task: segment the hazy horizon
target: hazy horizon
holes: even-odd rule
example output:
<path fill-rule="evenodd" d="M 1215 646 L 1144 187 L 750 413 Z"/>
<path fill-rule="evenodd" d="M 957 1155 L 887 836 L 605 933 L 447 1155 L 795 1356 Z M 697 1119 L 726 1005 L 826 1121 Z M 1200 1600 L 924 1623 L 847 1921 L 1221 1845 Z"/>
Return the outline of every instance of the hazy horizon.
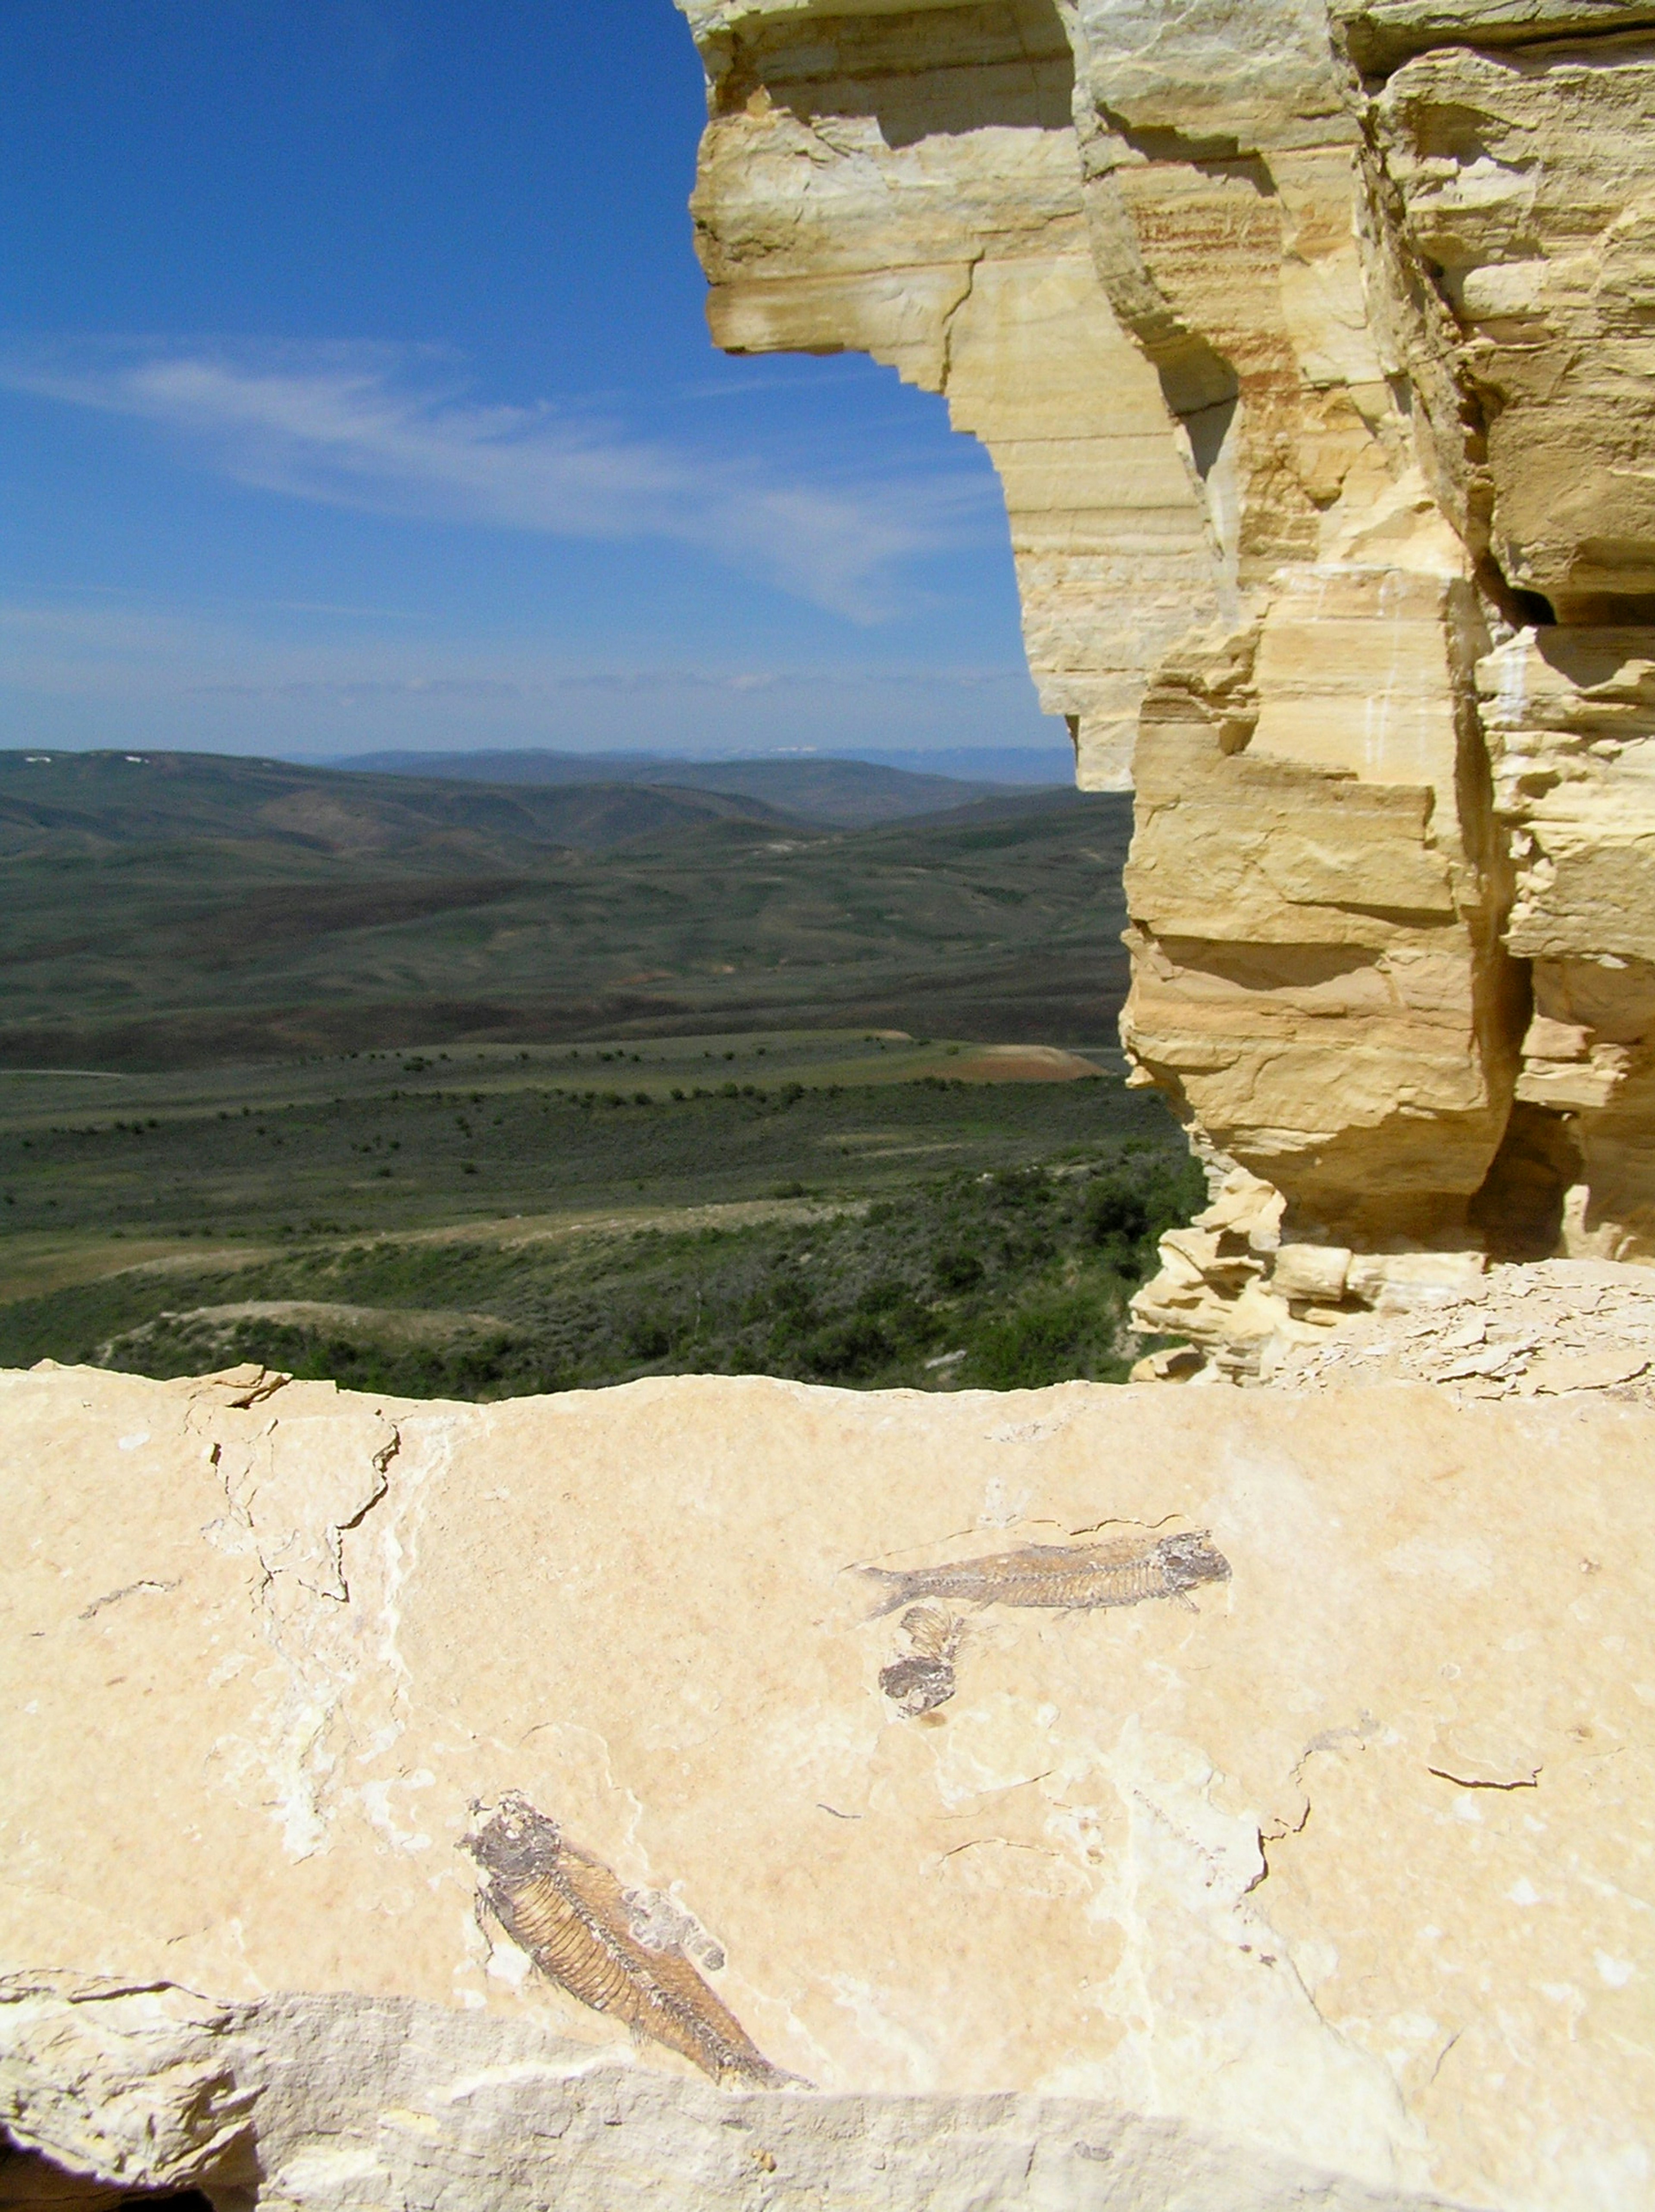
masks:
<path fill-rule="evenodd" d="M 516 745 L 460 748 L 439 743 L 362 751 L 253 745 L 237 749 L 172 744 L 141 746 L 141 753 L 276 760 L 292 766 L 367 769 L 386 763 L 502 759 L 539 757 L 568 761 L 709 766 L 755 763 L 836 761 L 960 779 L 1068 787 L 1074 782 L 1074 752 L 1069 744 L 891 748 L 832 744 L 780 745 L 743 751 L 725 748 L 660 745 L 607 748 L 557 746 L 526 742 Z M 48 760 L 60 753 L 127 753 L 130 746 L 69 743 L 0 746 L 0 758 L 12 754 Z"/>

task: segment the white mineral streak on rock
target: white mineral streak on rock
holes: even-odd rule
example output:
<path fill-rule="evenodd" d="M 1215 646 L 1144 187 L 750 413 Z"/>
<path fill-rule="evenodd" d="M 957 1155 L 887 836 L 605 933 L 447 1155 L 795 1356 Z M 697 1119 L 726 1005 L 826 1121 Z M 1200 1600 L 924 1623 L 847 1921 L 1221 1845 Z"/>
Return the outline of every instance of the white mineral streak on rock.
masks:
<path fill-rule="evenodd" d="M 343 1611 L 351 1595 L 345 1576 L 344 1539 L 386 1494 L 386 1469 L 398 1449 L 397 1431 L 377 1411 L 359 1413 L 349 1446 L 342 1450 L 337 1396 L 332 1387 L 289 1384 L 279 1407 L 230 1406 L 216 1409 L 213 1463 L 230 1507 L 227 1518 L 210 1526 L 214 1540 L 233 1556 L 255 1558 L 261 1571 L 257 1592 L 258 1614 L 271 1659 L 260 1672 L 270 1690 L 245 1737 L 222 1740 L 217 1754 L 245 1773 L 263 1771 L 288 1853 L 300 1858 L 326 1846 L 328 1824 L 326 1804 L 338 1763 L 337 1733 L 341 1699 L 356 1667 L 359 1630 L 346 1635 Z"/>
<path fill-rule="evenodd" d="M 1137 830 L 1128 878 L 1135 981 L 1123 1032 L 1142 1078 L 1167 1091 L 1220 1174 L 1240 1168 L 1280 1193 L 1287 1240 L 1355 1250 L 1655 1258 L 1655 11 L 1629 0 L 681 0 L 707 64 L 710 110 L 694 206 L 715 338 L 732 349 L 860 347 L 933 391 L 993 454 L 1005 488 L 1031 666 L 1047 710 L 1069 717 L 1083 785 L 1136 784 Z M 1365 1300 L 1354 1280 L 1325 1313 L 1272 1286 L 1268 1245 L 1213 1276 L 1176 1252 L 1139 1307 L 1144 1324 L 1191 1335 L 1213 1376 L 1250 1377 Z"/>
<path fill-rule="evenodd" d="M 1646 1398 L 1567 1380 L 1553 1310 L 1598 1303 L 1599 1351 L 1655 1339 L 1619 1267 L 1577 1262 L 1500 1271 L 1456 1302 L 1374 1314 L 1366 1327 L 1408 1332 L 1397 1373 L 1501 1361 L 1439 1388 L 1357 1387 L 1328 1369 L 1250 1395 L 1069 1386 L 1019 1399 L 870 1397 L 758 1380 L 682 1380 L 483 1407 L 384 1403 L 306 1384 L 157 1383 L 80 1370 L 0 1376 L 9 1450 L 1 1515 L 45 1539 L 0 1561 L 0 2122 L 38 2160 L 0 2164 L 11 2203 L 201 2185 L 225 2207 L 568 2206 L 820 2201 L 879 2207 L 1409 2208 L 1446 2203 L 1557 2212 L 1650 2205 L 1648 1850 L 1655 1430 Z M 684 1948 L 764 2057 L 812 2087 L 718 2092 L 673 2053 L 575 2000 L 473 1916 L 472 1808 L 517 1789 L 614 1876 L 636 1940 Z M 950 1699 L 909 1718 L 879 1689 L 900 1624 L 870 1613 L 861 1565 L 936 1565 L 1025 1541 L 1206 1529 L 1232 1577 L 1169 1599 L 1086 1613 L 964 1607 Z M 257 1540 L 223 1541 L 227 1485 Z M 996 1482 L 1019 1517 L 977 1525 Z M 295 1788 L 316 1841 L 290 1848 Z"/>

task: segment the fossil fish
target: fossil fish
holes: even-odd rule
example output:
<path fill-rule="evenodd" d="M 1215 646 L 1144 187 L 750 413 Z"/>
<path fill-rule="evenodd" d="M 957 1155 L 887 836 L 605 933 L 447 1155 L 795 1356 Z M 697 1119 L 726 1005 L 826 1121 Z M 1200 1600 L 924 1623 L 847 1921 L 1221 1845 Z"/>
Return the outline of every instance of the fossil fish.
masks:
<path fill-rule="evenodd" d="M 945 1608 L 929 1604 L 913 1606 L 903 1616 L 902 1625 L 912 1649 L 881 1670 L 879 1678 L 881 1691 L 909 1717 L 921 1717 L 953 1697 L 956 1687 L 954 1662 L 963 1628 Z"/>
<path fill-rule="evenodd" d="M 715 2079 L 774 2088 L 796 2081 L 766 2060 L 686 1955 L 684 1938 L 695 1926 L 687 1915 L 663 1913 L 655 1900 L 624 1888 L 608 1867 L 567 1841 L 558 1824 L 516 1792 L 508 1792 L 490 1811 L 474 1804 L 473 1814 L 484 1815 L 462 1844 L 480 1870 L 479 1903 L 544 1973 L 593 2009 L 612 2014 L 695 2063 Z M 714 1945 L 702 1944 L 703 1957 L 722 1959 Z"/>
<path fill-rule="evenodd" d="M 1202 1583 L 1229 1580 L 1230 1563 L 1211 1545 L 1208 1530 L 1153 1538 L 1124 1537 L 1084 1546 L 1030 1545 L 1016 1550 L 939 1566 L 899 1571 L 865 1566 L 861 1571 L 884 1586 L 885 1595 L 872 1618 L 878 1618 L 917 1599 L 942 1597 L 961 1602 L 1073 1609 L 1131 1605 L 1150 1599 L 1174 1597 L 1188 1605 L 1187 1591 Z"/>

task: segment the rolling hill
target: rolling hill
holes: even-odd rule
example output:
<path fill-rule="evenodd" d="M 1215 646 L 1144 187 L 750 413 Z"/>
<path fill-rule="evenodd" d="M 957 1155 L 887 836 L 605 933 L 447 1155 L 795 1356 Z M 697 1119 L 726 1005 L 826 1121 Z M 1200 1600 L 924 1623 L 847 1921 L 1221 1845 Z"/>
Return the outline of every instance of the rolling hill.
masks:
<path fill-rule="evenodd" d="M 762 804 L 826 826 L 863 827 L 946 811 L 977 799 L 1002 794 L 1009 787 L 985 779 L 968 780 L 827 756 L 701 762 L 630 754 L 590 755 L 527 749 L 453 754 L 392 752 L 342 758 L 328 764 L 337 770 L 514 786 L 553 786 L 601 781 L 724 794 Z"/>
<path fill-rule="evenodd" d="M 0 771 L 0 1363 L 69 1359 L 167 1375 L 254 1359 L 365 1387 L 485 1398 L 693 1369 L 775 1372 L 839 1384 L 1000 1388 L 1125 1370 L 1124 1299 L 1145 1268 L 1157 1223 L 1186 1217 L 1202 1183 L 1160 1103 L 1125 1086 L 1110 1045 L 1124 981 L 1120 880 L 1130 802 L 1055 789 L 1011 792 L 858 828 L 808 819 L 805 809 L 879 793 L 879 781 L 776 774 L 744 793 L 630 781 L 499 785 L 174 753 L 9 755 Z"/>
<path fill-rule="evenodd" d="M 738 818 L 788 824 L 800 819 L 759 798 L 609 781 L 503 787 L 477 782 L 340 774 L 265 759 L 173 752 L 13 753 L 0 753 L 0 859 L 74 852 L 87 855 L 186 839 L 258 844 L 270 858 L 334 860 L 395 854 L 400 863 L 443 870 L 564 848 L 605 850 L 633 838 Z"/>
<path fill-rule="evenodd" d="M 1049 790 L 974 801 L 944 813 L 853 830 L 824 828 L 760 797 L 622 783 L 506 787 L 333 771 L 207 755 L 8 754 L 0 759 L 0 1066 L 165 1066 L 465 1039 L 501 1042 L 870 1023 L 967 1038 L 1109 1043 L 1124 984 L 1120 875 L 1130 806 L 1122 797 Z"/>

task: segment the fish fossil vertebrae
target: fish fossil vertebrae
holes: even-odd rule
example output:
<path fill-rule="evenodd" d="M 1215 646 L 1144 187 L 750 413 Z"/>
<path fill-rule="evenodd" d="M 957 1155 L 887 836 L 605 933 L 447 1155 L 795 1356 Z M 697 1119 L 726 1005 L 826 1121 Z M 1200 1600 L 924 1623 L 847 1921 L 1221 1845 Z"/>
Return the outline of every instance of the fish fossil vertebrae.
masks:
<path fill-rule="evenodd" d="M 684 2056 L 717 2081 L 761 2087 L 805 2086 L 765 2058 L 686 1954 L 691 1941 L 712 1971 L 723 1955 L 691 1918 L 658 1893 L 626 1889 L 606 1864 L 567 1841 L 558 1823 L 514 1790 L 490 1809 L 473 1804 L 474 1826 L 462 1844 L 479 1871 L 479 1905 L 546 1976 L 591 2008 L 618 2017 L 640 2033 Z"/>
<path fill-rule="evenodd" d="M 1134 1535 L 1084 1546 L 1028 1545 L 1012 1551 L 941 1565 L 901 1571 L 865 1566 L 861 1572 L 884 1586 L 885 1595 L 872 1617 L 877 1619 L 916 1600 L 942 1598 L 958 1602 L 1080 1610 L 1135 1604 L 1151 1599 L 1171 1598 L 1189 1605 L 1188 1591 L 1204 1583 L 1228 1581 L 1232 1571 L 1228 1560 L 1210 1542 L 1210 1531 L 1200 1530 L 1153 1539 Z"/>

